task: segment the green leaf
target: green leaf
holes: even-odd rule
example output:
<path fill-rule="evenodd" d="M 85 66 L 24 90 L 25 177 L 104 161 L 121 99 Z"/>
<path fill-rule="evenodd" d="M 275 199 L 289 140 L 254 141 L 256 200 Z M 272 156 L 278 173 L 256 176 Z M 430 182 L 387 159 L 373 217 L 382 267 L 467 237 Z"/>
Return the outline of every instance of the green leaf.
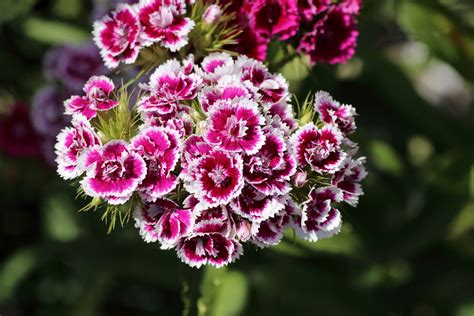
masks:
<path fill-rule="evenodd" d="M 24 22 L 22 26 L 26 36 L 36 41 L 48 44 L 59 44 L 63 43 L 76 44 L 80 43 L 86 40 L 90 37 L 90 34 L 82 29 L 66 23 L 58 21 L 54 21 L 37 18 L 30 18 Z"/>
<path fill-rule="evenodd" d="M 218 269 L 210 267 L 206 267 L 205 275 L 201 287 L 202 296 L 198 302 L 198 307 L 199 315 L 204 316 L 218 316 L 225 315 L 227 316 L 240 315 L 245 307 L 247 299 L 248 286 L 246 277 L 241 273 L 235 270 L 231 271 L 225 268 Z"/>
<path fill-rule="evenodd" d="M 380 141 L 373 141 L 370 146 L 371 157 L 375 165 L 381 170 L 395 175 L 399 175 L 403 169 L 403 165 L 400 158 L 395 150 L 387 143 Z"/>
<path fill-rule="evenodd" d="M 10 298 L 15 293 L 13 293 L 18 284 L 22 281 L 33 268 L 38 260 L 38 253 L 34 249 L 28 248 L 24 248 L 19 250 L 5 260 L 0 271 L 0 303 Z"/>
<path fill-rule="evenodd" d="M 78 237 L 79 233 L 79 228 L 74 217 L 77 213 L 72 202 L 63 196 L 53 196 L 46 201 L 43 207 L 44 219 L 44 228 L 47 235 L 52 239 L 60 241 L 70 241 Z"/>
<path fill-rule="evenodd" d="M 17 17 L 30 11 L 37 0 L 2 0 L 0 3 L 0 23 L 4 22 L 8 22 L 13 20 L 17 18 Z"/>

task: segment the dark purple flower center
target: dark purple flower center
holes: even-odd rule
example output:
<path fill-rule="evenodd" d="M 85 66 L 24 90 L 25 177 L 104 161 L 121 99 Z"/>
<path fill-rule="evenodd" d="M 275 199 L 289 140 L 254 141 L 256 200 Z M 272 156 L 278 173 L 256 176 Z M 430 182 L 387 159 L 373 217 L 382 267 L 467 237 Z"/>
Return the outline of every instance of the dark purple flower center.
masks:
<path fill-rule="evenodd" d="M 103 162 L 102 167 L 102 174 L 104 178 L 113 181 L 123 177 L 125 172 L 124 166 L 118 161 L 116 160 L 108 160 Z"/>

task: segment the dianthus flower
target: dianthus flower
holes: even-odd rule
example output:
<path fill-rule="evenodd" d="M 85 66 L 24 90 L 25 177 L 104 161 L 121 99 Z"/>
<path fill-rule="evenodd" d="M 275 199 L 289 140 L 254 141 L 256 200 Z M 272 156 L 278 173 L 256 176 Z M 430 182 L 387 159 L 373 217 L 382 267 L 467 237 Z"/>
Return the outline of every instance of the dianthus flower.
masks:
<path fill-rule="evenodd" d="M 332 64 L 341 63 L 345 62 L 353 57 L 359 33 L 356 27 L 357 22 L 355 16 L 346 12 L 342 6 L 336 6 L 328 11 L 323 18 L 319 20 L 315 23 L 312 31 L 305 34 L 302 39 L 298 47 L 299 51 L 310 56 L 311 62 L 315 64 L 321 62 Z"/>
<path fill-rule="evenodd" d="M 96 146 L 88 150 L 81 156 L 80 167 L 86 170 L 86 176 L 81 182 L 82 188 L 87 195 L 104 199 L 110 204 L 114 205 L 125 203 L 133 194 L 147 174 L 146 163 L 140 155 L 130 150 L 128 144 L 123 141 L 118 140 L 107 143 L 102 147 Z"/>
<path fill-rule="evenodd" d="M 137 58 L 142 45 L 140 37 L 140 30 L 141 28 L 139 18 L 134 7 L 126 4 L 119 4 L 116 10 L 105 16 L 102 20 L 94 22 L 94 29 L 93 33 L 95 42 L 101 51 L 100 53 L 105 63 L 108 68 L 114 68 L 118 66 L 120 62 L 128 64 L 134 63 Z"/>

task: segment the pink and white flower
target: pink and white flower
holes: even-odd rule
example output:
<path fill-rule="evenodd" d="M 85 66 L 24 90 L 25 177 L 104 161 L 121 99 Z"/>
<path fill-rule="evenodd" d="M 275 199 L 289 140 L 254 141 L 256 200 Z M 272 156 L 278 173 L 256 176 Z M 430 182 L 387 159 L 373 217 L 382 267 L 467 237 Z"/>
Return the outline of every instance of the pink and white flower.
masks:
<path fill-rule="evenodd" d="M 276 196 L 268 196 L 263 194 L 255 189 L 251 185 L 246 185 L 239 196 L 229 203 L 233 211 L 233 212 L 253 222 L 260 222 L 271 217 L 280 211 L 284 206 Z"/>
<path fill-rule="evenodd" d="M 185 12 L 186 4 L 181 0 L 142 0 L 138 7 L 138 14 L 142 30 L 142 35 L 147 46 L 157 42 L 171 51 L 175 52 L 187 44 L 189 32 L 193 29 L 195 23 L 189 18 L 182 16 Z"/>
<path fill-rule="evenodd" d="M 108 143 L 102 147 L 98 146 L 88 149 L 80 158 L 79 166 L 86 169 L 86 176 L 81 182 L 81 186 L 87 195 L 104 199 L 110 204 L 123 204 L 131 197 L 147 174 L 145 161 L 136 153 L 130 150 L 126 142 L 120 140 L 116 140 Z"/>
<path fill-rule="evenodd" d="M 191 134 L 194 124 L 192 118 L 187 111 L 180 109 L 185 109 L 187 108 L 178 106 L 176 110 L 170 113 L 164 114 L 160 114 L 156 112 L 142 112 L 141 117 L 144 123 L 144 126 L 162 127 L 174 130 L 178 132 L 180 138 Z"/>
<path fill-rule="evenodd" d="M 288 196 L 284 196 L 280 198 L 280 202 L 285 205 L 279 211 L 271 217 L 261 222 L 252 222 L 252 242 L 261 248 L 277 245 L 282 240 L 284 231 L 288 228 L 293 227 L 295 223 L 293 218 L 298 214 L 296 206 Z"/>
<path fill-rule="evenodd" d="M 172 191 L 176 186 L 178 181 L 177 176 L 172 173 L 176 166 L 179 159 L 179 151 L 180 147 L 179 138 L 179 134 L 174 130 L 157 127 L 151 127 L 143 130 L 131 140 L 131 146 L 132 150 L 141 156 L 144 160 L 146 164 L 147 174 L 137 189 L 141 194 L 142 197 L 145 201 L 154 202 L 157 198 L 162 197 Z"/>
<path fill-rule="evenodd" d="M 346 135 L 353 133 L 356 129 L 355 119 L 354 118 L 357 114 L 355 109 L 350 105 L 342 104 L 337 101 L 335 101 L 329 93 L 322 91 L 318 91 L 315 96 L 314 107 L 316 111 L 320 114 L 319 118 L 326 124 L 334 124 Z"/>
<path fill-rule="evenodd" d="M 291 188 L 289 183 L 290 177 L 296 172 L 296 162 L 292 154 L 287 151 L 286 144 L 282 136 L 277 135 L 277 133 L 267 131 L 266 135 L 265 143 L 259 151 L 255 154 L 250 156 L 246 156 L 244 162 L 244 174 L 246 181 L 263 194 L 268 195 L 276 194 L 280 195 L 288 193 Z"/>
<path fill-rule="evenodd" d="M 105 63 L 108 68 L 114 68 L 118 66 L 120 62 L 131 64 L 135 62 L 141 47 L 139 36 L 141 28 L 138 16 L 133 7 L 126 4 L 120 4 L 115 11 L 105 17 L 101 20 L 94 23 L 94 28 L 93 32 L 95 44 L 101 49 L 101 55 Z"/>
<path fill-rule="evenodd" d="M 111 95 L 115 87 L 111 79 L 104 76 L 93 76 L 88 80 L 83 89 L 86 95 L 84 96 L 73 96 L 64 102 L 64 105 L 66 109 L 65 113 L 68 114 L 79 113 L 90 119 L 96 116 L 96 112 L 109 110 L 118 105 L 118 101 L 111 99 Z"/>
<path fill-rule="evenodd" d="M 141 235 L 145 242 L 151 242 L 160 241 L 162 249 L 169 249 L 175 247 L 180 238 L 188 235 L 192 231 L 193 223 L 193 218 L 191 210 L 181 208 L 173 201 L 166 199 L 159 199 L 154 203 L 145 203 L 134 211 L 135 227 L 139 228 L 140 235 Z"/>
<path fill-rule="evenodd" d="M 177 247 L 177 255 L 183 262 L 193 267 L 200 267 L 208 264 L 217 267 L 217 268 L 225 266 L 239 258 L 243 251 L 242 245 L 236 239 L 224 237 L 221 233 L 204 233 L 181 239 Z"/>
<path fill-rule="evenodd" d="M 186 174 L 183 173 L 184 185 L 188 192 L 192 193 L 201 202 L 211 206 L 226 204 L 239 195 L 242 189 L 244 182 L 242 173 L 243 165 L 240 155 L 218 150 L 213 150 L 208 154 L 203 156 L 190 162 Z"/>
<path fill-rule="evenodd" d="M 263 145 L 265 138 L 263 134 L 262 127 L 264 120 L 263 116 L 259 112 L 258 105 L 256 102 L 246 99 L 240 99 L 231 101 L 219 101 L 215 103 L 210 112 L 209 128 L 205 135 L 206 140 L 212 145 L 214 145 L 223 150 L 235 152 L 243 152 L 249 155 L 256 153 Z"/>
<path fill-rule="evenodd" d="M 91 125 L 87 118 L 79 114 L 74 114 L 72 121 L 72 127 L 67 127 L 60 132 L 57 137 L 57 141 L 55 147 L 57 171 L 60 176 L 65 179 L 72 179 L 81 175 L 86 170 L 78 166 L 78 157 L 82 154 L 85 149 L 93 147 L 97 145 L 101 145 L 100 139 Z"/>
<path fill-rule="evenodd" d="M 212 150 L 211 146 L 206 142 L 202 136 L 192 135 L 187 138 L 183 145 L 181 156 L 181 165 L 185 172 L 191 162 L 196 161 L 200 157 L 204 155 L 208 155 Z"/>
<path fill-rule="evenodd" d="M 199 94 L 199 99 L 202 107 L 205 112 L 209 111 L 212 106 L 219 100 L 232 100 L 238 98 L 243 98 L 252 100 L 257 101 L 257 94 L 255 89 L 251 86 L 242 81 L 238 76 L 234 75 L 223 75 L 217 82 L 215 86 L 205 86 Z"/>
<path fill-rule="evenodd" d="M 201 75 L 205 82 L 210 83 L 215 82 L 223 76 L 223 75 L 232 73 L 234 62 L 233 58 L 227 53 L 212 53 L 204 58 L 200 65 L 200 67 L 196 67 L 196 72 Z"/>
<path fill-rule="evenodd" d="M 299 236 L 310 241 L 316 241 L 323 238 L 328 238 L 339 232 L 342 222 L 340 212 L 332 206 L 332 203 L 342 201 L 342 192 L 338 189 L 334 187 L 324 187 L 322 188 L 314 188 L 310 191 L 308 200 L 303 205 L 301 220 L 301 228 L 296 230 Z"/>
<path fill-rule="evenodd" d="M 195 226 L 192 233 L 196 234 L 212 232 L 216 232 L 230 238 L 234 237 L 236 232 L 235 223 L 231 212 L 229 211 L 227 206 L 222 205 L 208 208 L 206 207 L 202 208 L 202 204 L 198 203 L 194 208 L 193 211 L 196 215 Z"/>
<path fill-rule="evenodd" d="M 244 56 L 240 56 L 237 61 L 235 68 L 238 69 L 238 73 L 243 81 L 247 81 L 255 87 L 260 95 L 260 101 L 267 103 L 276 103 L 288 98 L 289 97 L 288 90 L 288 84 L 281 74 L 275 75 L 271 74 L 265 66 L 260 62 L 256 60 L 248 58 Z"/>
<path fill-rule="evenodd" d="M 270 106 L 265 108 L 266 118 L 267 120 L 266 125 L 282 131 L 287 137 L 298 127 L 298 123 L 294 118 L 293 111 L 291 105 L 285 100 L 279 101 L 281 102 L 271 104 Z"/>
<path fill-rule="evenodd" d="M 308 165 L 315 171 L 319 173 L 328 173 L 333 174 L 341 168 L 343 162 L 347 155 L 341 148 L 343 137 L 342 133 L 334 125 L 325 125 L 322 129 L 318 129 L 313 123 L 308 123 L 297 131 L 292 137 L 292 141 L 298 162 L 303 167 Z"/>
<path fill-rule="evenodd" d="M 186 71 L 176 59 L 172 59 L 157 68 L 154 73 L 150 76 L 150 81 L 148 85 L 141 85 L 141 88 L 150 92 L 140 100 L 138 108 L 140 112 L 156 112 L 159 114 L 168 114 L 176 110 L 180 102 L 194 99 L 201 84 L 202 80 L 198 75 L 193 73 L 189 74 Z"/>
<path fill-rule="evenodd" d="M 365 163 L 365 157 L 361 157 L 355 160 L 351 158 L 346 159 L 341 170 L 335 173 L 331 181 L 333 185 L 342 190 L 343 196 L 343 201 L 354 207 L 356 207 L 358 203 L 359 197 L 364 194 L 360 182 L 367 176 L 367 172 L 364 165 Z"/>

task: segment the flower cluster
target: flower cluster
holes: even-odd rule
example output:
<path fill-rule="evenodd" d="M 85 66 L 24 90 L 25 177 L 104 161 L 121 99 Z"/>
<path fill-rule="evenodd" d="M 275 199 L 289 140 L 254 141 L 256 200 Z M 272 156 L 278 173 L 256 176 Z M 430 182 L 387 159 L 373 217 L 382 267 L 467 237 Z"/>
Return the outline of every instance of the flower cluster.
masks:
<path fill-rule="evenodd" d="M 242 31 L 237 39 L 238 44 L 229 48 L 260 60 L 265 60 L 268 45 L 272 39 L 283 41 L 296 48 L 298 52 L 309 55 L 312 63 L 318 63 L 322 62 L 333 64 L 348 61 L 354 54 L 358 35 L 356 18 L 360 12 L 361 0 L 343 0 L 335 2 L 328 0 L 242 0 L 238 1 L 223 1 L 231 4 L 225 8 L 235 14 L 237 18 L 233 21 Z M 299 30 L 308 30 L 303 33 Z"/>
<path fill-rule="evenodd" d="M 312 241 L 329 237 L 338 232 L 341 226 L 341 215 L 337 208 L 338 203 L 345 202 L 355 207 L 362 192 L 360 182 L 365 177 L 364 158 L 353 158 L 357 151 L 356 144 L 347 138 L 355 131 L 355 110 L 352 106 L 336 102 L 327 92 L 317 92 L 313 103 L 305 105 L 312 117 L 317 111 L 319 119 L 312 122 L 307 121 L 308 113 L 295 117 L 286 80 L 281 75 L 272 73 L 259 61 L 243 56 L 234 58 L 225 53 L 212 53 L 196 64 L 192 55 L 182 61 L 171 59 L 154 70 L 147 83 L 140 84 L 136 103 L 131 110 L 126 90 L 116 88 L 111 80 L 103 76 L 94 76 L 86 84 L 82 95 L 73 96 L 65 102 L 66 112 L 72 115 L 72 123 L 58 135 L 56 147 L 58 172 L 64 179 L 77 179 L 82 193 L 93 198 L 93 205 L 106 204 L 108 211 L 130 216 L 132 211 L 136 226 L 145 242 L 159 242 L 162 249 L 175 249 L 180 260 L 194 267 L 209 265 L 220 267 L 232 262 L 242 255 L 244 243 L 252 243 L 262 248 L 279 244 L 286 229 L 293 229 L 303 238 Z M 167 9 L 141 3 L 142 15 L 150 16 L 147 10 L 163 10 L 146 21 L 164 18 L 174 21 L 175 15 L 168 16 Z M 121 126 L 120 132 L 116 133 L 116 125 Z"/>
<path fill-rule="evenodd" d="M 345 62 L 354 56 L 358 34 L 357 21 L 361 6 L 361 0 L 341 0 L 336 2 L 328 0 L 248 0 L 228 1 L 198 0 L 198 2 L 182 0 L 142 0 L 119 4 L 113 11 L 94 23 L 94 39 L 108 68 L 116 68 L 120 63 L 137 64 L 139 55 L 143 57 L 141 62 L 148 59 L 149 52 L 140 55 L 143 49 L 150 48 L 153 56 L 162 56 L 166 54 L 170 56 L 183 56 L 184 52 L 196 53 L 202 51 L 212 51 L 224 48 L 262 61 L 266 59 L 268 48 L 272 40 L 285 43 L 295 51 L 309 56 L 311 63 L 328 63 L 333 64 Z M 221 41 L 212 41 L 209 30 L 219 33 Z M 196 14 L 196 7 L 203 7 L 201 14 Z M 222 32 L 216 32 L 219 23 L 223 26 Z M 192 46 L 192 49 L 183 50 L 184 46 Z"/>
<path fill-rule="evenodd" d="M 187 4 L 185 0 L 143 0 L 136 4 L 119 4 L 115 10 L 100 20 L 95 22 L 93 34 L 95 43 L 101 50 L 101 55 L 107 67 L 112 68 L 118 67 L 119 63 L 131 64 L 135 62 L 142 48 L 157 44 L 173 52 L 178 50 L 188 43 L 188 35 L 194 26 L 194 22 L 189 17 L 185 17 Z"/>

